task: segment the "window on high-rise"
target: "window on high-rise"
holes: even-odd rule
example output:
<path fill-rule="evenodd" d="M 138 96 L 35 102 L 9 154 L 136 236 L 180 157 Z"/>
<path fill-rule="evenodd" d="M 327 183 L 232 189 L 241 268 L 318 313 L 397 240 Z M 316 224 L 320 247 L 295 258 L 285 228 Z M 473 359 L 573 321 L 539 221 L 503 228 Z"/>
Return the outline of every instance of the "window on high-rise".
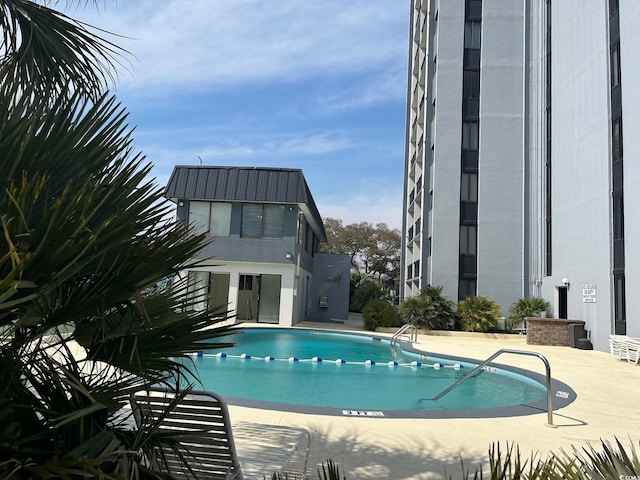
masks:
<path fill-rule="evenodd" d="M 479 122 L 463 122 L 462 129 L 462 148 L 465 150 L 478 150 L 479 146 Z"/>
<path fill-rule="evenodd" d="M 610 54 L 611 56 L 610 60 L 611 82 L 611 87 L 614 88 L 620 85 L 621 80 L 620 59 L 620 44 L 616 43 L 610 50 Z"/>
<path fill-rule="evenodd" d="M 481 25 L 482 25 L 480 21 L 469 21 L 468 19 L 465 23 L 464 48 L 473 49 L 481 49 Z"/>
<path fill-rule="evenodd" d="M 615 163 L 623 158 L 622 130 L 622 118 L 618 118 L 612 121 L 612 159 Z"/>
<path fill-rule="evenodd" d="M 544 275 L 548 276 L 552 276 L 552 102 L 552 50 L 551 40 L 552 28 L 551 5 L 552 0 L 546 0 L 546 45 L 545 68 L 545 115 L 546 127 L 545 176 L 545 201 L 544 232 L 545 237 L 544 250 Z"/>
<path fill-rule="evenodd" d="M 461 201 L 466 202 L 478 202 L 478 177 L 477 173 L 463 173 L 461 176 Z"/>
<path fill-rule="evenodd" d="M 620 31 L 619 8 L 619 0 L 609 0 L 610 58 L 609 57 L 610 69 L 611 141 L 611 153 L 612 229 L 613 256 L 612 277 L 614 296 L 614 333 L 623 335 L 627 332 L 626 323 L 625 261 L 624 189 L 623 128 L 622 118 L 621 85 Z"/>
<path fill-rule="evenodd" d="M 477 236 L 476 225 L 460 225 L 460 255 L 477 255 L 477 247 L 476 242 Z"/>
<path fill-rule="evenodd" d="M 466 98 L 472 98 L 476 99 L 479 98 L 480 92 L 480 72 L 475 70 L 465 70 L 463 73 L 463 96 Z"/>

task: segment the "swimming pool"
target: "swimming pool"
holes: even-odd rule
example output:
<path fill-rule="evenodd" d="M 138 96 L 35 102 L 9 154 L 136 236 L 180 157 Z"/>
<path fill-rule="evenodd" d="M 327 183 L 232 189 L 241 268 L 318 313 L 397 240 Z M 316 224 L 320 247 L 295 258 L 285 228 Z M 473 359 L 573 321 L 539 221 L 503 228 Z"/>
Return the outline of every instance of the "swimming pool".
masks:
<path fill-rule="evenodd" d="M 269 328 L 248 328 L 223 340 L 236 342 L 236 347 L 199 352 L 193 358 L 202 389 L 218 392 L 233 404 L 290 411 L 344 415 L 408 417 L 476 417 L 518 415 L 546 411 L 546 391 L 543 376 L 517 369 L 489 368 L 482 371 L 437 401 L 429 400 L 477 366 L 470 359 L 427 355 L 390 346 L 389 339 L 366 335 L 339 333 L 321 330 Z M 554 400 L 554 409 L 575 398 L 575 393 L 564 384 L 556 384 L 553 391 L 562 392 Z"/>

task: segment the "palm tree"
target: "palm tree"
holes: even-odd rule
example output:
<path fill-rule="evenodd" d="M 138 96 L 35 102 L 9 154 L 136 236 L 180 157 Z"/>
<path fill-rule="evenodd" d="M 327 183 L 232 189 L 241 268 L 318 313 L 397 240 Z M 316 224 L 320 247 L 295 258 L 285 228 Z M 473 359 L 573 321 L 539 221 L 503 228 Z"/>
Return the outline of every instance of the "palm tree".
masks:
<path fill-rule="evenodd" d="M 400 313 L 405 323 L 410 323 L 422 328 L 431 329 L 443 329 L 448 328 L 455 318 L 454 311 L 454 303 L 442 294 L 443 286 L 427 286 L 421 290 L 417 296 L 409 297 L 402 302 L 399 307 Z"/>
<path fill-rule="evenodd" d="M 500 306 L 496 302 L 489 298 L 484 296 L 477 296 L 473 297 L 468 297 L 458 303 L 457 312 L 462 324 L 463 329 L 467 331 L 478 332 L 485 332 L 497 326 L 498 320 L 501 316 Z"/>
<path fill-rule="evenodd" d="M 140 153 L 135 153 L 125 111 L 114 98 L 102 92 L 113 77 L 120 51 L 59 12 L 26 0 L 0 0 L 0 22 L 5 36 L 0 64 L 0 209 L 0 478 L 129 478 L 157 478 L 160 474 L 143 465 L 140 453 L 162 442 L 176 445 L 173 439 L 159 436 L 157 432 L 138 430 L 121 415 L 131 393 L 159 383 L 188 386 L 194 381 L 189 363 L 178 361 L 188 353 L 212 347 L 208 340 L 228 332 L 217 326 L 227 313 L 195 312 L 184 298 L 185 283 L 176 280 L 166 289 L 147 294 L 148 288 L 164 279 L 173 279 L 189 265 L 206 240 L 179 225 L 165 221 L 170 208 L 162 200 L 162 189 L 147 179 L 151 166 Z"/>

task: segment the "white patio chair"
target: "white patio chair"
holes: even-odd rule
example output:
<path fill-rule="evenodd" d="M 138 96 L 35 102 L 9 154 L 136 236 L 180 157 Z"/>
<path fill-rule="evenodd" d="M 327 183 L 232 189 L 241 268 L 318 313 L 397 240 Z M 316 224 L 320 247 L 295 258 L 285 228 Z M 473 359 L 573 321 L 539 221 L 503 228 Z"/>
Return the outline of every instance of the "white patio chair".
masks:
<path fill-rule="evenodd" d="M 616 360 L 620 360 L 627 359 L 627 343 L 628 337 L 625 335 L 621 335 L 611 334 L 608 341 L 611 355 Z"/>
<path fill-rule="evenodd" d="M 178 452 L 169 446 L 155 452 L 157 463 L 165 463 L 170 473 L 177 477 L 229 480 L 271 479 L 272 473 L 279 472 L 301 480 L 306 479 L 307 462 L 310 444 L 310 435 L 306 429 L 293 427 L 244 422 L 231 425 L 227 405 L 221 397 L 211 392 L 192 392 L 179 402 L 169 415 L 163 418 L 167 405 L 175 399 L 175 392 L 158 389 L 147 392 L 138 392 L 130 398 L 137 425 L 153 429 L 155 424 L 159 430 L 184 433 L 179 439 L 180 445 Z M 192 472 L 184 469 L 180 456 L 187 460 Z"/>
<path fill-rule="evenodd" d="M 632 338 L 628 338 L 626 341 L 626 354 L 628 363 L 633 363 L 637 365 L 640 360 L 640 339 Z"/>

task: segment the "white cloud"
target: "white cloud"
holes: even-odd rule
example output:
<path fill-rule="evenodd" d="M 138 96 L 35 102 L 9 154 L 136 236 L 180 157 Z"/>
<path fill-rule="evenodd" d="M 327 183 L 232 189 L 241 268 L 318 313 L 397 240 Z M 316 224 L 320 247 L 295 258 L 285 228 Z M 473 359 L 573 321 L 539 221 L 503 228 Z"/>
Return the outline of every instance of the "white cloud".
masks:
<path fill-rule="evenodd" d="M 271 140 L 265 144 L 265 150 L 269 153 L 277 153 L 280 155 L 319 155 L 343 150 L 350 147 L 352 143 L 345 134 L 338 132 L 326 132 L 315 134 L 303 134 L 282 138 L 277 138 L 275 141 Z"/>
<path fill-rule="evenodd" d="M 193 0 L 189 2 L 177 1 L 140 0 L 136 2 L 121 2 L 117 5 L 109 5 L 98 15 L 90 9 L 69 13 L 106 30 L 134 39 L 113 39 L 116 43 L 128 49 L 138 60 L 133 60 L 133 76 L 123 74 L 121 81 L 123 87 L 147 90 L 159 88 L 167 90 L 209 88 L 252 81 L 292 80 L 330 74 L 384 69 L 397 64 L 397 53 L 406 51 L 406 42 L 404 25 L 408 16 L 406 2 L 382 0 L 324 0 L 317 2 L 282 0 L 267 2 L 260 0 Z"/>
<path fill-rule="evenodd" d="M 362 107 L 372 106 L 386 102 L 390 100 L 404 100 L 406 97 L 406 76 L 404 71 L 397 71 L 395 72 L 383 73 L 377 76 L 372 76 L 361 85 L 346 89 L 344 89 L 333 95 L 321 98 L 319 102 L 323 111 L 332 113 Z"/>
<path fill-rule="evenodd" d="M 350 148 L 354 142 L 342 132 L 327 132 L 315 134 L 302 133 L 287 135 L 280 134 L 247 136 L 246 140 L 240 141 L 235 137 L 229 137 L 221 134 L 211 135 L 198 135 L 199 129 L 189 130 L 185 129 L 178 134 L 172 131 L 172 136 L 188 140 L 182 144 L 170 146 L 164 141 L 168 136 L 161 133 L 155 138 L 148 138 L 143 151 L 154 164 L 154 175 L 167 177 L 175 164 L 190 164 L 197 165 L 200 158 L 205 165 L 241 165 L 291 167 L 300 167 L 301 159 L 308 156 L 320 156 Z"/>

